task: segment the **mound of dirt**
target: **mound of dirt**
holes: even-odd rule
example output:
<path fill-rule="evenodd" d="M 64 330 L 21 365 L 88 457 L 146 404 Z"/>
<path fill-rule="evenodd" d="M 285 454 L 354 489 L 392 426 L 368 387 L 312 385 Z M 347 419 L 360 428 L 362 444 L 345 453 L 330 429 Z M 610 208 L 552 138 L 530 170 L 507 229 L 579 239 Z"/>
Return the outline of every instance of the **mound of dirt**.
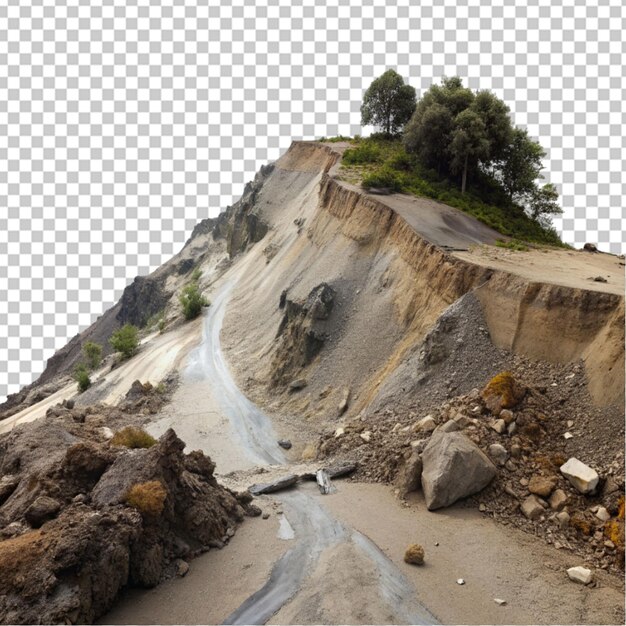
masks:
<path fill-rule="evenodd" d="M 213 547 L 223 547 L 246 514 L 259 514 L 250 497 L 240 496 L 220 486 L 213 475 L 214 463 L 200 451 L 183 454 L 185 444 L 169 429 L 152 447 L 133 449 L 110 444 L 111 432 L 98 411 L 108 411 L 107 425 L 129 420 L 128 413 L 106 407 L 66 407 L 34 423 L 22 425 L 0 438 L 0 623 L 90 623 L 109 609 L 123 586 L 151 587 L 182 569 L 183 562 Z"/>
<path fill-rule="evenodd" d="M 318 446 L 318 458 L 347 458 L 359 464 L 355 479 L 379 482 L 406 482 L 405 467 L 424 450 L 432 434 L 426 423 L 434 422 L 438 429 L 462 431 L 487 454 L 498 467 L 496 479 L 480 493 L 464 501 L 466 506 L 479 506 L 481 511 L 502 523 L 513 525 L 545 539 L 548 543 L 580 555 L 588 564 L 607 570 L 623 569 L 624 556 L 623 522 L 619 522 L 620 504 L 624 495 L 624 421 L 619 411 L 596 408 L 590 398 L 581 363 L 559 366 L 511 356 L 508 368 L 527 391 L 517 406 L 492 413 L 478 388 L 450 399 L 430 411 L 430 420 L 423 420 L 424 412 L 387 409 L 365 415 L 321 437 Z M 600 476 L 600 485 L 591 495 L 579 494 L 558 469 L 570 457 L 576 457 L 596 470 Z M 522 506 L 530 496 L 540 497 L 540 509 L 527 518 Z M 607 510 L 610 519 L 602 519 L 601 506 Z M 553 499 L 549 497 L 558 490 L 562 491 Z M 487 378 L 480 387 L 487 386 Z"/>

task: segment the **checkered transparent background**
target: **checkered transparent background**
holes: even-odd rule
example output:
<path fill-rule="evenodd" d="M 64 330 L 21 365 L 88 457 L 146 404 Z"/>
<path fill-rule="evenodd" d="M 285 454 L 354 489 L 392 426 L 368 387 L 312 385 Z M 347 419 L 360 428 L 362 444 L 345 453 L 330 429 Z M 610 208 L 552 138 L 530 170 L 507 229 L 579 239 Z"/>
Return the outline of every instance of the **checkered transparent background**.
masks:
<path fill-rule="evenodd" d="M 548 149 L 547 178 L 560 188 L 565 215 L 556 224 L 568 243 L 598 242 L 601 250 L 624 251 L 624 140 L 624 11 L 619 0 L 588 2 L 489 2 L 351 2 L 237 0 L 233 3 L 132 0 L 93 2 L 74 0 L 3 0 L 0 4 L 0 294 L 0 396 L 16 391 L 43 371 L 46 359 L 112 304 L 135 275 L 148 273 L 180 249 L 195 223 L 233 202 L 261 164 L 277 158 L 293 139 L 361 133 L 359 108 L 362 94 L 373 78 L 392 66 L 421 92 L 444 75 L 460 75 L 471 88 L 490 88 L 513 108 L 516 124 L 523 125 Z"/>

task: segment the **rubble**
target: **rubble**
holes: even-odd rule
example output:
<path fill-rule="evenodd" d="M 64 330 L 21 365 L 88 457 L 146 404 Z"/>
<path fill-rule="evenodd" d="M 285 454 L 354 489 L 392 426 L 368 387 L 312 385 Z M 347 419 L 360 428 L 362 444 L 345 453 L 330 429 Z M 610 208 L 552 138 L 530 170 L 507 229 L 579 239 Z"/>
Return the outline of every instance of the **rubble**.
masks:
<path fill-rule="evenodd" d="M 596 471 L 591 468 L 576 458 L 572 457 L 560 467 L 560 471 L 579 492 L 583 494 L 588 494 L 594 491 L 599 481 L 599 477 Z"/>

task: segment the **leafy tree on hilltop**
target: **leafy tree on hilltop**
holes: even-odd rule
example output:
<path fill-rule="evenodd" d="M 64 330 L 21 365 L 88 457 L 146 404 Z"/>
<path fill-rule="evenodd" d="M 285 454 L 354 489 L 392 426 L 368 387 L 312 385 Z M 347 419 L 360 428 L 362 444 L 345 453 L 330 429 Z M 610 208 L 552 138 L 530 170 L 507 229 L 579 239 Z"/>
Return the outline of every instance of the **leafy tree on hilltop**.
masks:
<path fill-rule="evenodd" d="M 401 76 L 393 70 L 387 70 L 384 74 L 374 80 L 364 95 L 361 111 L 361 124 L 379 126 L 389 137 L 401 130 L 411 117 L 415 109 L 416 93 L 413 87 L 405 84 Z"/>
<path fill-rule="evenodd" d="M 454 121 L 455 129 L 452 134 L 452 140 L 449 147 L 451 157 L 450 166 L 454 173 L 462 173 L 461 192 L 465 192 L 466 186 L 468 166 L 488 157 L 490 144 L 485 124 L 478 114 L 470 109 L 466 109 L 457 115 Z"/>
<path fill-rule="evenodd" d="M 540 173 L 543 167 L 542 160 L 547 154 L 539 143 L 530 138 L 526 130 L 519 128 L 515 128 L 510 142 L 504 151 L 501 163 L 499 165 L 499 179 L 502 186 L 512 200 L 516 197 L 522 196 L 533 191 L 536 186 L 535 181 L 541 177 Z"/>

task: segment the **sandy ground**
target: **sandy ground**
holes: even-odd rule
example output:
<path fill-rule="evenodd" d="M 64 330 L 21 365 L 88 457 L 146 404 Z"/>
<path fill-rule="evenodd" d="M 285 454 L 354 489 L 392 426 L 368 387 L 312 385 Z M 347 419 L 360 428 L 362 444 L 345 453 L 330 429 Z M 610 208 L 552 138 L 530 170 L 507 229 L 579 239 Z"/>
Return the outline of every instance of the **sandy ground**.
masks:
<path fill-rule="evenodd" d="M 227 547 L 221 550 L 213 550 L 194 560 L 186 577 L 172 579 L 151 590 L 130 590 L 119 600 L 114 609 L 102 618 L 99 623 L 106 624 L 219 624 L 233 611 L 244 602 L 251 593 L 262 587 L 269 575 L 273 563 L 289 548 L 293 541 L 278 539 L 279 520 L 275 514 L 265 521 L 260 517 L 249 519 L 239 528 Z"/>
<path fill-rule="evenodd" d="M 376 543 L 415 587 L 415 598 L 429 609 L 442 624 L 622 624 L 623 593 L 616 579 L 602 574 L 596 588 L 583 587 L 568 580 L 564 569 L 580 564 L 569 555 L 550 548 L 538 540 L 517 530 L 499 526 L 472 510 L 455 506 L 438 513 L 428 512 L 418 496 L 405 508 L 385 486 L 335 481 L 338 493 L 328 496 L 315 495 L 320 504 L 348 528 L 352 527 Z M 249 596 L 264 584 L 275 561 L 296 542 L 277 539 L 278 523 L 272 497 L 256 499 L 263 509 L 273 514 L 267 521 L 257 518 L 245 522 L 225 550 L 210 552 L 192 562 L 189 574 L 184 579 L 173 579 L 153 590 L 129 592 L 101 622 L 120 624 L 220 623 Z M 360 623 L 395 623 L 384 604 L 373 600 L 372 589 L 377 583 L 377 573 L 370 560 L 348 543 L 340 543 L 325 551 L 300 592 L 268 622 L 273 624 Z M 406 565 L 402 559 L 406 546 L 413 542 L 422 543 L 426 553 L 426 564 L 421 567 Z M 496 597 L 507 601 L 503 607 L 494 602 Z M 313 495 L 314 486 L 300 487 Z M 466 580 L 463 586 L 456 584 L 458 577 Z"/>
<path fill-rule="evenodd" d="M 522 276 L 535 282 L 545 282 L 594 291 L 624 295 L 625 287 L 625 268 L 621 265 L 624 261 L 613 255 L 601 253 L 591 253 L 580 251 L 549 249 L 531 250 L 524 252 L 489 246 L 475 246 L 466 252 L 455 252 L 454 256 L 479 265 L 510 272 Z M 595 282 L 592 278 L 603 276 L 608 282 Z"/>

